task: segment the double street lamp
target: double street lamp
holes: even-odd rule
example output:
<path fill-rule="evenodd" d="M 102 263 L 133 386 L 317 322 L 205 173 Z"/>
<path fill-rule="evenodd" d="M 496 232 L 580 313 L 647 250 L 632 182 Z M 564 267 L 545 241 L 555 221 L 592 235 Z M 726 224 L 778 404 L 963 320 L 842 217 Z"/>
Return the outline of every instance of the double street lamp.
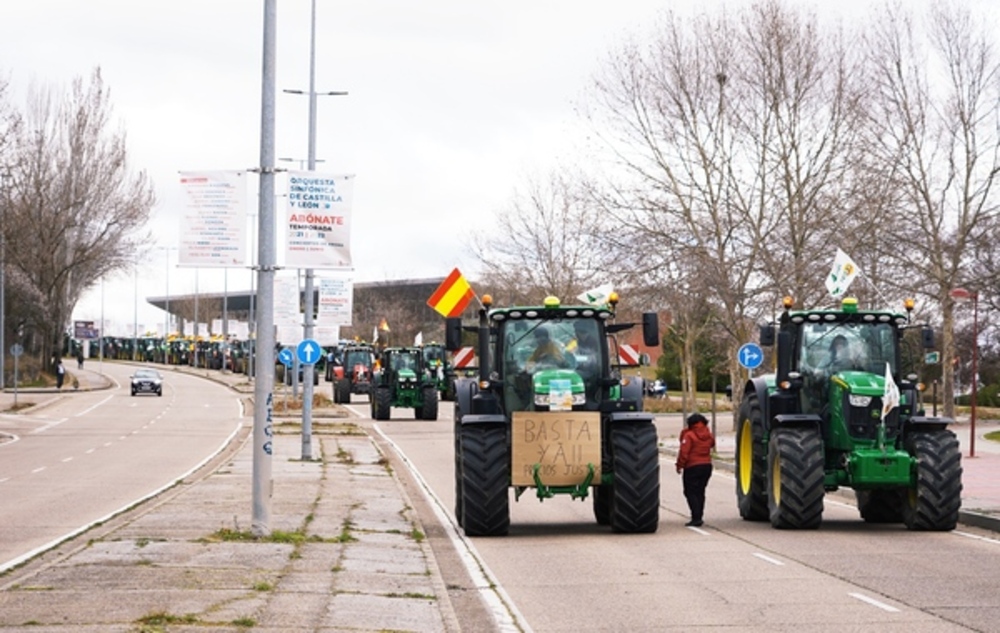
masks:
<path fill-rule="evenodd" d="M 977 370 L 978 346 L 978 293 L 964 288 L 954 288 L 950 293 L 951 298 L 959 300 L 973 300 L 973 333 L 971 379 L 970 435 L 969 457 L 975 457 L 975 432 L 976 420 L 977 386 L 978 379 Z"/>

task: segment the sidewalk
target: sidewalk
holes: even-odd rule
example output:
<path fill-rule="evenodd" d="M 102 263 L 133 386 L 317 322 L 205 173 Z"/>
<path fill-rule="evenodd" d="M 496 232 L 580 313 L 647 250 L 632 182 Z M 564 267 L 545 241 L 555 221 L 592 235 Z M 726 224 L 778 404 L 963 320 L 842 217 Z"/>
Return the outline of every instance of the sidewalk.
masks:
<path fill-rule="evenodd" d="M 209 466 L 207 477 L 195 475 L 155 499 L 0 577 L 0 631 L 62 632 L 211 631 L 416 631 L 456 631 L 460 629 L 436 561 L 409 498 L 373 439 L 345 419 L 314 416 L 313 454 L 323 459 L 301 462 L 301 438 L 296 424 L 283 431 L 280 418 L 275 421 L 271 537 L 259 540 L 249 537 L 252 502 L 252 445 L 249 419 L 238 450 Z M 250 391 L 245 376 L 201 371 L 215 379 Z M 73 395 L 46 390 L 29 395 L 41 405 Z M 107 386 L 95 371 L 85 385 L 81 375 L 81 390 Z M 14 400 L 10 393 L 0 394 L 2 409 Z M 171 367 L 158 367 L 169 378 Z"/>
<path fill-rule="evenodd" d="M 975 457 L 969 457 L 970 419 L 966 416 L 949 426 L 959 440 L 962 451 L 963 484 L 962 505 L 959 516 L 960 523 L 1000 532 L 1000 442 L 988 440 L 984 436 L 990 432 L 1000 430 L 1000 421 L 976 419 Z M 716 466 L 732 472 L 735 458 L 735 432 L 729 429 L 730 419 L 727 414 L 718 417 L 716 430 L 717 450 Z M 661 450 L 676 456 L 678 445 L 677 435 L 661 439 Z M 682 426 L 679 414 L 676 418 L 677 432 Z M 853 499 L 853 491 L 845 490 L 849 497 Z"/>

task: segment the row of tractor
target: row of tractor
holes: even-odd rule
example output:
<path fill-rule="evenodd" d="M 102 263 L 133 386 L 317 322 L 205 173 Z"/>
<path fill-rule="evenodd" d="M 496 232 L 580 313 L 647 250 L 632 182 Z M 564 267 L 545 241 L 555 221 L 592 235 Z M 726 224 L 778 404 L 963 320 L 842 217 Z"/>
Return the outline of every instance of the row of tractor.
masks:
<path fill-rule="evenodd" d="M 854 489 L 861 518 L 868 522 L 899 522 L 914 530 L 950 530 L 955 527 L 961 502 L 961 454 L 949 420 L 925 414 L 917 372 L 925 350 L 935 345 L 932 328 L 911 322 L 912 301 L 905 303 L 906 313 L 859 309 L 856 300 L 846 299 L 837 309 L 795 310 L 788 298 L 778 322 L 761 325 L 760 344 L 771 349 L 775 373 L 750 378 L 746 384 L 736 418 L 736 505 L 743 520 L 768 521 L 776 528 L 809 529 L 821 525 L 824 495 L 840 488 Z M 618 297 L 613 292 L 605 305 L 563 305 L 552 296 L 539 306 L 494 307 L 489 295 L 483 297 L 477 325 L 463 325 L 458 317 L 446 320 L 446 347 L 454 352 L 473 335 L 480 360 L 477 377 L 457 377 L 454 387 L 454 443 L 455 517 L 468 536 L 506 535 L 510 526 L 510 487 L 515 501 L 532 488 L 540 501 L 559 494 L 582 500 L 591 496 L 595 521 L 621 533 L 653 532 L 659 527 L 660 457 L 653 414 L 643 411 L 643 380 L 625 376 L 618 334 L 638 324 L 615 322 Z M 398 405 L 376 387 L 371 395 L 372 417 L 385 420 L 390 406 L 413 406 L 424 419 L 435 409 L 414 399 Z M 661 346 L 656 313 L 644 313 L 641 320 L 644 345 Z M 411 376 L 391 359 L 386 381 L 401 381 Z M 834 342 L 854 352 L 836 357 Z"/>

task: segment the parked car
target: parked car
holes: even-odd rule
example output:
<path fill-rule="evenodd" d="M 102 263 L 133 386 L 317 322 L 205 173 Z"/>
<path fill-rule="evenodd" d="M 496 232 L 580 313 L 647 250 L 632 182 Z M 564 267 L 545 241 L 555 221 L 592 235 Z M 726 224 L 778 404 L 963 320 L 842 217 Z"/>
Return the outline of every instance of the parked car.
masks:
<path fill-rule="evenodd" d="M 162 376 L 157 370 L 149 368 L 138 368 L 131 377 L 131 395 L 134 396 L 139 392 L 146 393 L 154 393 L 158 396 L 162 396 Z"/>

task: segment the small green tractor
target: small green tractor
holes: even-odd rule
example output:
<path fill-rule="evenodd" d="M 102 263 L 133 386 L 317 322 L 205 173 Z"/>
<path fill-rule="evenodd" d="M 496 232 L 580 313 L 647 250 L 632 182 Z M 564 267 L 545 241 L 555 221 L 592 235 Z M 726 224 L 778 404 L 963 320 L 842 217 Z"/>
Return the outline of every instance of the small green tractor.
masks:
<path fill-rule="evenodd" d="M 424 366 L 423 355 L 420 348 L 390 347 L 383 350 L 381 354 L 381 369 L 376 373 L 370 393 L 371 417 L 376 420 L 386 420 L 390 418 L 392 407 L 405 408 L 413 408 L 416 419 L 425 420 L 436 420 L 438 416 L 438 393 L 434 382 L 429 378 Z"/>
<path fill-rule="evenodd" d="M 614 323 L 618 295 L 613 292 L 607 304 L 562 306 L 556 297 L 548 297 L 541 306 L 493 308 L 490 296 L 483 296 L 478 326 L 463 327 L 459 318 L 447 319 L 445 344 L 451 352 L 462 347 L 462 329 L 476 332 L 478 341 L 479 377 L 457 379 L 454 418 L 456 517 L 467 536 L 506 535 L 510 527 L 509 488 L 513 486 L 516 500 L 529 488 L 534 488 L 540 501 L 561 493 L 583 501 L 592 492 L 595 521 L 622 533 L 649 533 L 657 530 L 659 519 L 659 451 L 653 414 L 643 412 L 643 381 L 622 377 L 617 333 L 633 327 L 635 323 Z M 643 337 L 645 345 L 660 346 L 656 313 L 643 314 Z"/>
<path fill-rule="evenodd" d="M 334 399 L 335 403 L 351 403 L 351 394 L 361 394 L 366 395 L 370 392 L 374 369 L 375 357 L 374 348 L 366 344 L 352 344 L 344 347 L 341 356 L 341 365 L 332 368 L 333 386 Z"/>
<path fill-rule="evenodd" d="M 906 314 L 877 310 L 859 310 L 856 299 L 844 298 L 839 310 L 792 310 L 792 298 L 787 298 L 778 324 L 761 325 L 760 337 L 762 346 L 776 345 L 776 374 L 759 376 L 746 383 L 737 421 L 736 494 L 740 516 L 746 520 L 769 520 L 774 528 L 813 529 L 821 525 L 825 493 L 845 486 L 854 490 L 862 520 L 875 523 L 903 522 L 908 529 L 943 531 L 955 528 L 961 503 L 961 453 L 956 435 L 946 427 L 951 419 L 926 416 L 921 400 L 918 376 L 902 369 L 916 355 L 903 353 L 906 331 L 919 329 L 922 348 L 932 348 L 934 339 L 931 327 L 911 325 L 912 300 L 905 303 Z"/>
<path fill-rule="evenodd" d="M 449 361 L 444 345 L 437 343 L 431 343 L 421 346 L 424 358 L 424 365 L 430 379 L 434 382 L 439 393 L 439 399 L 443 401 L 454 401 L 455 373 Z"/>

